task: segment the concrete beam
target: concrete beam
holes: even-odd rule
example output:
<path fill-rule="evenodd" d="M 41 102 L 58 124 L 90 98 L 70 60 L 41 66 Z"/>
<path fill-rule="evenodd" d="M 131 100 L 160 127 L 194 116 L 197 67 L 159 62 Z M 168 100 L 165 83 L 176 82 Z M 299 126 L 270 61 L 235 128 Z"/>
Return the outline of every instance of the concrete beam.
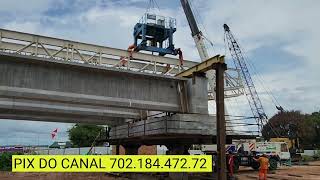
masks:
<path fill-rule="evenodd" d="M 37 57 L 31 58 L 28 56 L 0 53 L 0 97 L 16 99 L 27 99 L 51 102 L 73 103 L 89 105 L 137 109 L 176 112 L 182 112 L 180 97 L 178 94 L 178 84 L 187 80 L 186 79 L 141 73 L 95 66 L 94 65 L 82 64 L 43 59 Z"/>
<path fill-rule="evenodd" d="M 191 80 L 167 76 L 121 70 L 87 64 L 81 64 L 72 62 L 44 59 L 37 57 L 27 56 L 0 52 L 0 118 L 7 119 L 15 119 L 43 121 L 72 122 L 82 122 L 100 124 L 116 125 L 123 124 L 126 119 L 139 119 L 141 116 L 141 111 L 189 112 L 191 110 L 192 113 L 207 112 L 207 100 L 200 103 L 196 99 L 202 99 L 207 97 L 207 91 L 195 91 L 195 89 L 201 88 L 206 90 L 206 85 L 201 84 L 206 81 L 197 80 L 198 83 L 191 83 Z"/>
<path fill-rule="evenodd" d="M 121 125 L 129 119 L 140 119 L 142 115 L 142 111 L 154 111 L 184 113 L 198 113 L 207 114 L 207 90 L 206 79 L 202 77 L 196 77 L 194 80 L 153 74 L 128 71 L 86 64 L 81 64 L 72 62 L 55 60 L 0 52 L 0 118 L 7 119 L 16 119 L 42 121 L 69 122 L 73 123 L 77 122 L 101 124 L 107 124 L 113 126 Z"/>
<path fill-rule="evenodd" d="M 13 120 L 17 120 L 38 121 L 50 122 L 69 123 L 82 123 L 87 124 L 106 125 L 113 126 L 124 123 L 124 119 L 120 118 L 101 117 L 91 116 L 68 116 L 64 114 L 54 114 L 50 113 L 42 114 L 35 112 L 16 111 L 14 110 L 6 111 L 8 110 L 0 110 L 0 119 Z"/>
<path fill-rule="evenodd" d="M 65 114 L 69 114 L 81 116 L 97 116 L 106 117 L 125 118 L 136 119 L 140 118 L 140 113 L 136 110 L 132 109 L 128 109 L 108 107 L 95 106 L 78 104 L 71 104 L 55 102 L 51 102 L 37 101 L 25 99 L 0 98 L 0 109 L 5 110 L 5 109 L 10 110 L 30 111 L 34 111 L 50 113 Z"/>

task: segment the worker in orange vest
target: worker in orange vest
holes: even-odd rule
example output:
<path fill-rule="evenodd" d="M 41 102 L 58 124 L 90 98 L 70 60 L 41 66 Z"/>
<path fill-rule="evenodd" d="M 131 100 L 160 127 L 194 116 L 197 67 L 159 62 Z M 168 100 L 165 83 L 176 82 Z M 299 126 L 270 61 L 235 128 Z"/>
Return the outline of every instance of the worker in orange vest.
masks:
<path fill-rule="evenodd" d="M 234 172 L 234 156 L 232 151 L 229 151 L 228 156 L 228 163 L 229 177 L 232 178 L 233 178 Z"/>
<path fill-rule="evenodd" d="M 259 162 L 260 166 L 259 173 L 259 180 L 266 180 L 267 178 L 267 172 L 269 164 L 269 160 L 266 154 L 263 154 L 263 155 L 258 158 L 259 159 L 254 158 L 255 161 Z"/>

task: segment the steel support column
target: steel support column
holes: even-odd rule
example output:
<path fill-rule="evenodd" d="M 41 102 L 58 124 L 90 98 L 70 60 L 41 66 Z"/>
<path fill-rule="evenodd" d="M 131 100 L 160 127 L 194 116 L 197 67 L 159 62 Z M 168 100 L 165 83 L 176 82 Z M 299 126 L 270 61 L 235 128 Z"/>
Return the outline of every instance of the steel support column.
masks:
<path fill-rule="evenodd" d="M 217 145 L 218 165 L 218 180 L 226 180 L 226 170 L 227 172 L 226 165 L 226 155 L 225 151 L 226 135 L 225 111 L 224 104 L 224 73 L 227 68 L 226 64 L 224 63 L 216 63 L 214 66 L 216 73 L 216 107 L 217 121 L 216 119 L 217 125 Z"/>

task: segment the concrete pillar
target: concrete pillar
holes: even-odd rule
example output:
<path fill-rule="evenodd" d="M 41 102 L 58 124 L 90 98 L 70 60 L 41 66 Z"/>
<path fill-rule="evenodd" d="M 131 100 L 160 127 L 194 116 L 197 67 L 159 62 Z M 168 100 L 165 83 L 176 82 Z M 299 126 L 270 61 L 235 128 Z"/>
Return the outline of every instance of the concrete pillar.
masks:
<path fill-rule="evenodd" d="M 189 149 L 191 145 L 190 145 L 169 144 L 165 146 L 168 148 L 168 155 L 188 155 L 188 149 Z M 170 179 L 177 180 L 187 180 L 188 178 L 188 174 L 186 173 L 169 173 L 169 175 Z"/>
<path fill-rule="evenodd" d="M 138 152 L 140 145 L 126 145 L 124 146 L 125 150 L 125 154 L 128 155 L 138 155 Z"/>
<path fill-rule="evenodd" d="M 120 153 L 120 145 L 116 145 L 116 155 L 119 155 Z"/>
<path fill-rule="evenodd" d="M 166 154 L 171 155 L 186 155 L 190 154 L 188 152 L 188 149 L 192 146 L 190 145 L 185 145 L 173 144 L 169 144 L 165 146 L 168 148 L 168 153 Z"/>
<path fill-rule="evenodd" d="M 207 78 L 203 76 L 197 75 L 196 75 L 192 77 L 194 78 L 188 80 L 187 85 L 187 89 L 188 95 L 187 95 L 189 106 L 189 112 L 191 113 L 208 114 L 208 85 L 207 87 L 208 82 Z"/>

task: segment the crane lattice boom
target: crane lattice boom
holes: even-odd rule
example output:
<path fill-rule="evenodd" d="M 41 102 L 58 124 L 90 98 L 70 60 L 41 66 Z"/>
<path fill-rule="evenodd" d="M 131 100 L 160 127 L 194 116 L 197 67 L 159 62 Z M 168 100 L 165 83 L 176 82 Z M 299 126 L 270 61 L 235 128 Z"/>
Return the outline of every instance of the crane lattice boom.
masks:
<path fill-rule="evenodd" d="M 241 71 L 240 76 L 245 83 L 244 86 L 244 91 L 249 103 L 252 112 L 257 121 L 258 124 L 260 128 L 262 128 L 261 126 L 266 122 L 267 118 L 263 107 L 259 97 L 248 69 L 240 47 L 237 42 L 229 28 L 228 25 L 224 24 L 225 35 L 227 40 L 227 44 L 229 49 L 236 68 L 240 70 Z"/>

